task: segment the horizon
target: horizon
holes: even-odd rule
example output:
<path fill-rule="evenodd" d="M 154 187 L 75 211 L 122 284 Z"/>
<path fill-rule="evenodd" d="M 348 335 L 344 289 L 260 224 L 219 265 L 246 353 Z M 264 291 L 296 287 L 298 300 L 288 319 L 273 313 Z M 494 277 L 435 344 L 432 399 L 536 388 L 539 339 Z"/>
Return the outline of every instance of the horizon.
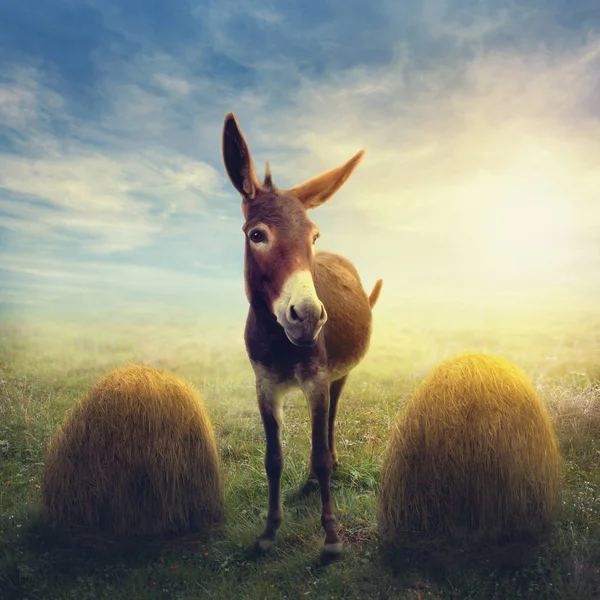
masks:
<path fill-rule="evenodd" d="M 159 0 L 148 6 L 122 2 L 52 0 L 35 9 L 13 1 L 0 7 L 0 49 L 4 58 L 0 79 L 0 310 L 4 316 L 147 315 L 241 318 L 245 310 L 241 200 L 227 178 L 221 159 L 221 132 L 226 112 L 234 111 L 250 147 L 259 176 L 268 160 L 276 186 L 290 187 L 343 163 L 364 147 L 366 157 L 341 189 L 322 207 L 308 213 L 322 231 L 316 247 L 344 254 L 356 265 L 368 294 L 379 277 L 385 281 L 377 309 L 389 316 L 403 307 L 447 305 L 450 310 L 552 307 L 569 312 L 597 307 L 600 285 L 600 4 L 585 0 L 573 11 L 565 0 L 548 6 L 537 0 L 524 7 L 502 0 L 468 6 L 452 0 L 364 5 L 303 3 L 303 10 L 278 2 L 169 3 Z"/>

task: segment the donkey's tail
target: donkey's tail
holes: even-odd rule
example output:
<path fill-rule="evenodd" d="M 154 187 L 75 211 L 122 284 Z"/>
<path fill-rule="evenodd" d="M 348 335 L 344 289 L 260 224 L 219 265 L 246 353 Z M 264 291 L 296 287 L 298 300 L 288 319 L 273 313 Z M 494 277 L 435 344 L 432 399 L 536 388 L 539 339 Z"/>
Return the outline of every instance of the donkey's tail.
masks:
<path fill-rule="evenodd" d="M 369 297 L 369 302 L 371 309 L 373 308 L 377 301 L 379 297 L 381 290 L 383 281 L 380 278 L 375 284 L 375 285 Z"/>

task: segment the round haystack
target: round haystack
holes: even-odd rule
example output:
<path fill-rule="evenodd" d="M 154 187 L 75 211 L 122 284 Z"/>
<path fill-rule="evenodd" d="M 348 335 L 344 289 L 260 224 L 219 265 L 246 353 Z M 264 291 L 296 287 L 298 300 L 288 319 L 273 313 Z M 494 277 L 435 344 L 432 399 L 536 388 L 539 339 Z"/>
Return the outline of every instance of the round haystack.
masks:
<path fill-rule="evenodd" d="M 411 536 L 423 540 L 436 538 L 459 543 L 478 543 L 535 540 L 547 533 L 559 509 L 561 462 L 554 432 L 546 410 L 533 386 L 522 372 L 508 361 L 484 354 L 468 353 L 451 358 L 434 369 L 419 387 L 402 417 L 392 431 L 384 458 L 378 502 L 378 520 L 383 539 L 390 544 L 402 543 Z"/>
<path fill-rule="evenodd" d="M 120 536 L 148 536 L 201 531 L 222 519 L 223 511 L 218 455 L 213 429 L 199 394 L 183 379 L 158 369 L 132 365 L 112 371 L 100 379 L 83 400 L 74 406 L 70 415 L 49 442 L 42 480 L 43 501 L 50 523 L 61 528 L 89 533 L 105 533 Z"/>

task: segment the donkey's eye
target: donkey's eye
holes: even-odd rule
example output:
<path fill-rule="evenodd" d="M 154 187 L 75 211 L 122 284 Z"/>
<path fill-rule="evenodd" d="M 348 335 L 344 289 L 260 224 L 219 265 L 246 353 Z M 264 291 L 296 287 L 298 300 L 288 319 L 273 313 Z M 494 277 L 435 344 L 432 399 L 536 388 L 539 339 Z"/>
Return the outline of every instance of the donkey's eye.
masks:
<path fill-rule="evenodd" d="M 267 238 L 265 234 L 262 230 L 256 229 L 250 233 L 249 237 L 252 242 L 256 244 L 264 242 L 268 241 L 267 240 Z"/>

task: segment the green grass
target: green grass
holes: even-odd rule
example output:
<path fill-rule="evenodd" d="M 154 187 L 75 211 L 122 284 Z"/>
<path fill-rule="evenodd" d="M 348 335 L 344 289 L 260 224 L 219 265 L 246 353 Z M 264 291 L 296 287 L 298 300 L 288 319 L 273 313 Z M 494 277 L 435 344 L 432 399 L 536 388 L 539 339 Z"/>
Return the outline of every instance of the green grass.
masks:
<path fill-rule="evenodd" d="M 304 497 L 298 493 L 308 472 L 310 435 L 306 403 L 299 394 L 291 394 L 285 402 L 284 453 L 284 522 L 272 553 L 258 558 L 251 550 L 266 518 L 267 490 L 263 462 L 264 438 L 254 392 L 254 382 L 241 339 L 243 322 L 216 327 L 202 323 L 159 325 L 116 325 L 23 321 L 0 321 L 0 598 L 60 599 L 205 598 L 415 598 L 491 599 L 495 598 L 578 599 L 600 597 L 600 313 L 589 311 L 568 318 L 560 314 L 540 313 L 485 316 L 397 315 L 395 322 L 376 315 L 374 340 L 368 358 L 355 370 L 343 395 L 337 423 L 337 444 L 340 466 L 331 485 L 346 550 L 342 560 L 326 566 L 319 561 L 323 539 L 318 492 Z M 513 567 L 466 560 L 436 564 L 389 557 L 379 545 L 374 511 L 381 459 L 391 426 L 415 387 L 432 367 L 448 356 L 465 349 L 492 352 L 518 363 L 537 385 L 553 416 L 565 462 L 561 518 L 550 540 L 523 563 Z M 51 535 L 40 522 L 40 479 L 47 441 L 73 404 L 104 372 L 129 360 L 169 369 L 194 383 L 203 397 L 218 437 L 227 514 L 225 527 L 207 539 L 187 539 L 127 548 L 81 548 Z"/>

